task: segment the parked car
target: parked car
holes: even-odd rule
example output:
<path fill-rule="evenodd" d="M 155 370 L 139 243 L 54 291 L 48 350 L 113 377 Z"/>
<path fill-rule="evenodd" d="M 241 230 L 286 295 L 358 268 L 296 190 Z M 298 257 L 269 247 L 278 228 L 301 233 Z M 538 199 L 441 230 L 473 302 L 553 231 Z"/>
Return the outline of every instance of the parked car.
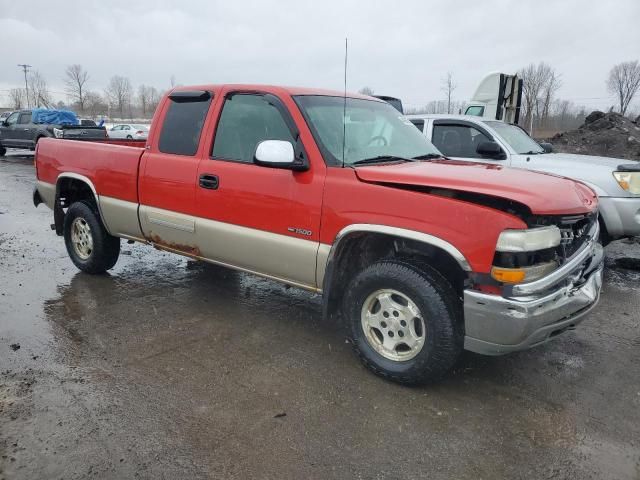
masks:
<path fill-rule="evenodd" d="M 82 126 L 97 126 L 96 122 L 93 120 L 89 119 L 79 118 L 78 121 L 79 122 L 78 124 Z"/>
<path fill-rule="evenodd" d="M 11 115 L 12 111 L 7 111 L 0 113 L 0 124 L 6 120 L 6 118 L 7 118 Z"/>
<path fill-rule="evenodd" d="M 149 127 L 147 125 L 137 124 L 117 124 L 108 130 L 108 134 L 110 138 L 123 139 L 146 140 L 148 136 L 149 131 Z"/>
<path fill-rule="evenodd" d="M 34 149 L 41 139 L 50 137 L 81 140 L 97 140 L 106 138 L 106 132 L 104 128 L 78 125 L 76 116 L 72 112 L 40 109 L 15 111 L 0 124 L 0 156 L 6 155 L 6 148 Z"/>
<path fill-rule="evenodd" d="M 145 243 L 164 250 L 248 272 L 323 294 L 323 314 L 338 318 L 348 326 L 354 348 L 368 369 L 389 379 L 408 384 L 434 380 L 449 370 L 463 349 L 496 356 L 538 345 L 576 326 L 597 303 L 602 280 L 602 248 L 598 242 L 597 195 L 585 185 L 566 178 L 484 164 L 445 160 L 430 142 L 388 103 L 366 96 L 320 90 L 253 85 L 178 87 L 163 97 L 145 148 L 42 139 L 35 157 L 37 176 L 34 204 L 44 203 L 52 209 L 56 234 L 63 236 L 70 259 L 81 271 L 97 275 L 113 267 L 119 256 L 121 238 Z"/>
<path fill-rule="evenodd" d="M 633 163 L 628 160 L 595 156 L 553 153 L 551 144 L 539 144 L 520 127 L 503 122 L 474 116 L 464 115 L 425 114 L 407 116 L 445 156 L 453 159 L 494 164 L 546 172 L 571 178 L 588 184 L 600 197 L 601 236 L 604 242 L 615 239 L 640 235 L 640 163 Z"/>

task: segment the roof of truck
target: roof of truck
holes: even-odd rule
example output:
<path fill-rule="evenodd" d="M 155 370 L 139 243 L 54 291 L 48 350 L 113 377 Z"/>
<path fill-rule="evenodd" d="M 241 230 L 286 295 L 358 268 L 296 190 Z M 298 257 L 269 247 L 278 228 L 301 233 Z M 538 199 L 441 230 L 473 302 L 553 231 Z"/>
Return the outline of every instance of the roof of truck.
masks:
<path fill-rule="evenodd" d="M 242 90 L 251 91 L 263 91 L 277 93 L 285 93 L 292 96 L 301 95 L 314 95 L 344 97 L 345 91 L 305 87 L 299 87 L 257 84 L 205 84 L 203 85 L 193 85 L 176 87 L 171 91 L 180 91 L 201 90 L 214 91 L 222 89 Z M 346 92 L 347 98 L 357 98 L 381 102 L 384 102 L 378 98 L 351 92 Z"/>

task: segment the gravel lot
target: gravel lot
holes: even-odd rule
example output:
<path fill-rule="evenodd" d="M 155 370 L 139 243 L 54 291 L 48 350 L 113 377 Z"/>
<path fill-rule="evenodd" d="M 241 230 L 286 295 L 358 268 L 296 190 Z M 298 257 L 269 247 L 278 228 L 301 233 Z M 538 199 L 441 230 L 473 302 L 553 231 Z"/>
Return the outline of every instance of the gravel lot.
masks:
<path fill-rule="evenodd" d="M 466 353 L 455 370 L 442 384 L 425 388 L 406 388 L 377 379 L 358 363 L 339 326 L 322 320 L 320 297 L 269 281 L 192 261 L 144 246 L 124 244 L 120 261 L 110 275 L 90 276 L 77 271 L 67 256 L 63 241 L 48 228 L 53 216 L 46 207 L 33 208 L 31 197 L 34 180 L 33 157 L 15 154 L 0 160 L 0 479 L 150 478 L 325 479 L 475 479 L 640 479 L 640 272 L 616 264 L 616 258 L 640 258 L 640 244 L 620 241 L 608 247 L 606 280 L 600 304 L 578 329 L 534 350 L 494 359 Z"/>

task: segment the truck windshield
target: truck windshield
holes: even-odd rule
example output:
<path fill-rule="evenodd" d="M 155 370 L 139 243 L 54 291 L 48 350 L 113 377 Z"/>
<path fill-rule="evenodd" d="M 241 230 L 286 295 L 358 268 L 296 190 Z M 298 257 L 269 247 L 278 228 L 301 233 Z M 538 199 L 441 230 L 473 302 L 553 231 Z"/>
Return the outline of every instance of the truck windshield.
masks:
<path fill-rule="evenodd" d="M 295 96 L 297 103 L 301 109 L 309 125 L 316 140 L 327 159 L 335 165 L 342 165 L 343 153 L 343 131 L 344 133 L 344 165 L 352 165 L 363 160 L 374 160 L 387 161 L 392 157 L 410 159 L 418 157 L 441 156 L 441 154 L 411 122 L 388 103 L 362 99 L 346 98 L 346 115 L 344 107 L 344 98 L 340 97 L 312 95 Z"/>
<path fill-rule="evenodd" d="M 502 122 L 496 121 L 487 121 L 486 123 L 493 128 L 500 137 L 513 148 L 514 151 L 519 154 L 540 154 L 545 153 L 543 148 L 525 132 L 519 127 Z"/>

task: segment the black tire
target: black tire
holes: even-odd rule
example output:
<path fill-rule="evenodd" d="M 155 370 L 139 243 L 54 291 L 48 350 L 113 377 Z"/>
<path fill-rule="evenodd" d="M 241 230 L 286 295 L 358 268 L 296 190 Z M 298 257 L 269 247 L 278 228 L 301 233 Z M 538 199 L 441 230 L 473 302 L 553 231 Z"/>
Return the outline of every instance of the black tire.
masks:
<path fill-rule="evenodd" d="M 4 157 L 6 154 L 6 148 L 0 145 L 0 157 Z"/>
<path fill-rule="evenodd" d="M 128 136 L 126 137 L 128 140 L 132 140 L 134 138 L 130 135 L 126 135 Z"/>
<path fill-rule="evenodd" d="M 96 207 L 91 201 L 80 201 L 72 204 L 65 215 L 63 231 L 66 248 L 71 260 L 81 271 L 92 274 L 104 273 L 115 265 L 118 259 L 120 250 L 120 239 L 109 235 L 103 225 Z M 88 256 L 84 259 L 72 240 L 72 230 L 75 219 L 81 219 L 80 224 L 88 226 L 92 242 L 92 248 L 86 252 Z"/>
<path fill-rule="evenodd" d="M 350 328 L 352 344 L 364 365 L 377 374 L 390 380 L 407 385 L 425 384 L 439 379 L 452 368 L 462 351 L 464 338 L 461 302 L 455 291 L 442 275 L 428 266 L 416 267 L 395 261 L 382 261 L 366 268 L 353 278 L 344 297 L 343 315 Z M 370 295 L 382 289 L 389 289 L 397 291 L 409 298 L 419 310 L 424 322 L 424 336 L 421 350 L 411 359 L 400 361 L 387 358 L 375 349 L 365 333 L 361 319 L 362 309 Z M 387 334 L 394 327 L 388 326 Z"/>

